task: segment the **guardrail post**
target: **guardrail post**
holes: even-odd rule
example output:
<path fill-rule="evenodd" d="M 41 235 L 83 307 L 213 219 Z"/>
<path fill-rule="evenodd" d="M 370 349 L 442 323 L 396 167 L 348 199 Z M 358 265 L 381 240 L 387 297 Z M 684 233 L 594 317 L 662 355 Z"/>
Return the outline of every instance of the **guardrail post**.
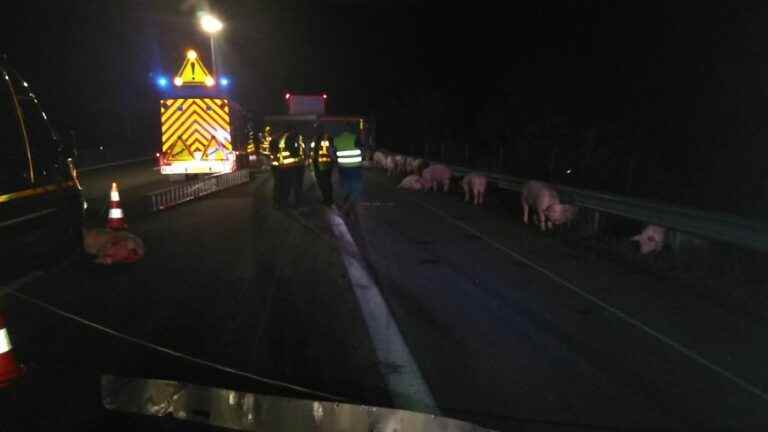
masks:
<path fill-rule="evenodd" d="M 601 214 L 599 211 L 595 210 L 596 211 L 592 211 L 592 220 L 590 226 L 591 224 L 591 232 L 592 234 L 596 234 L 600 232 L 601 220 Z"/>
<path fill-rule="evenodd" d="M 465 140 L 464 153 L 464 157 L 465 163 L 467 163 L 468 164 L 470 160 L 470 151 L 469 140 Z"/>

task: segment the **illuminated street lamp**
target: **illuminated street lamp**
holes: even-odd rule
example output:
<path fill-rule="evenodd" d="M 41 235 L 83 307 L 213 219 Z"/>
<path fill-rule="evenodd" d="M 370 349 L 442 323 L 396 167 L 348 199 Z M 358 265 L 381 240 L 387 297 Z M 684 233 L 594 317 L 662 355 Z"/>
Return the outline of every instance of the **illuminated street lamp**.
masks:
<path fill-rule="evenodd" d="M 202 30 L 210 35 L 210 41 L 212 61 L 212 71 L 215 76 L 216 74 L 216 68 L 215 45 L 214 39 L 216 34 L 223 29 L 223 24 L 218 18 L 213 15 L 208 13 L 205 13 L 200 16 L 200 23 Z"/>

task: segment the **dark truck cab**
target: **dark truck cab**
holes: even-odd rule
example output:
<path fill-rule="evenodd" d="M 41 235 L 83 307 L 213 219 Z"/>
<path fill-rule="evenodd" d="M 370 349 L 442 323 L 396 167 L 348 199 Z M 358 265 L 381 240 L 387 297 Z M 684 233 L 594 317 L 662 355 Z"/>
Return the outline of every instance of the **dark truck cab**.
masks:
<path fill-rule="evenodd" d="M 4 59 L 0 58 L 0 240 L 0 285 L 33 270 L 52 263 L 63 256 L 81 250 L 83 202 L 74 162 L 74 149 L 71 142 L 65 142 L 55 133 L 39 103 L 29 86 L 7 63 Z"/>

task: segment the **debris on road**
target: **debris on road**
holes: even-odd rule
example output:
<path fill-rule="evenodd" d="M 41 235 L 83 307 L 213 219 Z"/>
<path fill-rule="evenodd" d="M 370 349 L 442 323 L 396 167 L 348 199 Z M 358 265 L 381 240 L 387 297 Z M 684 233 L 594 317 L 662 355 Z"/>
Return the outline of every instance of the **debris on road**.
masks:
<path fill-rule="evenodd" d="M 107 229 L 83 229 L 84 249 L 88 254 L 96 256 L 93 262 L 108 265 L 119 263 L 133 263 L 143 258 L 145 251 L 144 244 L 140 238 L 126 231 L 114 231 Z"/>

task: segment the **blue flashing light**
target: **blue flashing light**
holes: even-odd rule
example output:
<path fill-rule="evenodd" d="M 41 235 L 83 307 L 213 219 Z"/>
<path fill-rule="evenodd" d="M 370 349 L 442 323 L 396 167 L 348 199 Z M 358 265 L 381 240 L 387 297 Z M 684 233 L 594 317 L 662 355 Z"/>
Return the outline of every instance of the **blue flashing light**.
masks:
<path fill-rule="evenodd" d="M 229 79 L 225 77 L 221 77 L 219 81 L 220 85 L 224 87 L 228 86 L 230 84 L 230 80 Z"/>
<path fill-rule="evenodd" d="M 162 76 L 157 78 L 156 83 L 160 88 L 166 88 L 168 84 L 168 79 L 165 77 Z"/>

